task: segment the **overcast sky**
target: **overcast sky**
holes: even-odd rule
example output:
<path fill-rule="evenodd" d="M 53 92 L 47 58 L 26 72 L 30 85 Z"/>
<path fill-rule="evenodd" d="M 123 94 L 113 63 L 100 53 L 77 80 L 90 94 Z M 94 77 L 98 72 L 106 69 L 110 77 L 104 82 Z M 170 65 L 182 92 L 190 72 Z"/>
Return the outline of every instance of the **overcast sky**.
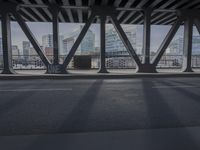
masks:
<path fill-rule="evenodd" d="M 156 26 L 154 25 L 153 24 L 151 34 L 152 32 L 151 39 L 151 50 L 156 50 L 159 46 L 170 28 L 170 26 Z M 42 43 L 42 36 L 46 34 L 52 33 L 52 27 L 51 23 L 39 23 L 29 22 L 27 23 L 33 33 L 40 44 Z M 16 22 L 12 22 L 11 24 L 12 34 L 12 45 L 18 45 L 21 50 L 22 46 L 22 41 L 24 41 L 28 40 L 25 35 L 22 31 L 19 26 Z M 60 34 L 66 36 L 72 32 L 80 26 L 82 24 L 64 23 L 60 23 Z M 90 28 L 95 34 L 96 35 L 95 40 L 95 45 L 98 46 L 99 46 L 99 25 L 97 24 L 93 24 Z M 142 31 L 143 26 L 139 25 L 138 27 L 137 25 L 137 43 L 138 41 L 141 45 L 142 43 L 142 39 L 143 29 Z M 175 37 L 176 38 L 183 36 L 183 27 L 181 27 L 177 33 Z M 197 32 L 195 27 L 194 31 L 194 35 L 197 35 Z M 1 33 L 1 28 L 0 31 Z"/>

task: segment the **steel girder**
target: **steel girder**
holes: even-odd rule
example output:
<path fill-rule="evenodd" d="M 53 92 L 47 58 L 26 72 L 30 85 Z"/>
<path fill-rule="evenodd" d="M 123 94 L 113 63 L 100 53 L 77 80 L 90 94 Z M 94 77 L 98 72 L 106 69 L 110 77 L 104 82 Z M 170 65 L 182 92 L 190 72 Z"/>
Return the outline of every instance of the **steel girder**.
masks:
<path fill-rule="evenodd" d="M 4 69 L 3 73 L 14 73 L 12 66 L 11 40 L 10 29 L 10 12 L 14 16 L 16 20 L 31 43 L 47 68 L 47 73 L 67 73 L 66 70 L 67 67 L 74 55 L 81 42 L 88 30 L 90 26 L 93 22 L 96 16 L 100 17 L 101 23 L 101 60 L 101 64 L 99 72 L 107 72 L 105 65 L 105 29 L 106 19 L 108 16 L 116 30 L 130 55 L 134 60 L 137 66 L 137 72 L 156 72 L 156 67 L 168 46 L 182 23 L 183 21 L 185 26 L 184 35 L 184 60 L 183 71 L 192 71 L 191 66 L 192 30 L 194 22 L 199 32 L 200 32 L 200 20 L 197 14 L 199 14 L 199 10 L 180 10 L 177 14 L 178 18 L 163 41 L 156 55 L 150 63 L 150 55 L 151 17 L 152 9 L 144 9 L 144 32 L 143 39 L 144 37 L 143 48 L 144 59 L 142 63 L 132 46 L 121 26 L 117 17 L 117 11 L 115 8 L 102 6 L 98 7 L 93 7 L 91 10 L 91 14 L 88 20 L 82 30 L 80 34 L 72 47 L 63 64 L 59 64 L 58 57 L 58 53 L 59 49 L 58 44 L 58 25 L 59 21 L 58 18 L 61 8 L 57 5 L 49 5 L 52 14 L 54 46 L 54 60 L 52 65 L 42 51 L 36 39 L 24 21 L 22 17 L 18 12 L 18 5 L 11 3 L 3 3 L 1 11 L 0 11 L 2 18 L 3 49 L 4 61 Z M 7 8 L 9 9 L 3 9 L 3 7 Z"/>

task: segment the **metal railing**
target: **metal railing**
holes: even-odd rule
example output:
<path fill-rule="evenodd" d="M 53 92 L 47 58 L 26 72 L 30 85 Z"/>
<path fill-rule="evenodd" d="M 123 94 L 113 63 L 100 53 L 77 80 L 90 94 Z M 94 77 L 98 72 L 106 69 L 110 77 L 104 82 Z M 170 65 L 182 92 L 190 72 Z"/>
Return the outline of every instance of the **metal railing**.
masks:
<path fill-rule="evenodd" d="M 13 55 L 13 68 L 17 70 L 37 70 L 46 69 L 45 66 L 41 60 L 38 55 L 31 55 L 27 56 L 21 55 Z M 128 55 L 107 55 L 106 58 L 106 67 L 108 68 L 119 69 L 125 69 L 133 68 L 137 67 L 133 59 Z M 158 68 L 169 68 L 167 69 L 181 68 L 183 63 L 183 55 L 163 55 L 157 67 Z M 91 57 L 91 68 L 95 69 L 99 68 L 100 64 L 100 56 L 98 55 L 90 55 Z M 200 55 L 192 55 L 192 67 L 195 68 L 200 68 Z M 4 68 L 3 67 L 3 57 L 4 56 L 0 55 L 0 69 Z M 59 59 L 60 63 L 62 63 L 66 57 L 67 56 L 61 55 L 60 54 Z M 72 60 L 68 67 L 70 69 L 74 69 L 73 64 L 73 58 Z M 47 58 L 52 62 L 53 58 L 53 56 L 48 54 Z M 139 57 L 142 61 L 143 56 L 139 55 Z M 153 56 L 150 57 L 153 58 Z"/>

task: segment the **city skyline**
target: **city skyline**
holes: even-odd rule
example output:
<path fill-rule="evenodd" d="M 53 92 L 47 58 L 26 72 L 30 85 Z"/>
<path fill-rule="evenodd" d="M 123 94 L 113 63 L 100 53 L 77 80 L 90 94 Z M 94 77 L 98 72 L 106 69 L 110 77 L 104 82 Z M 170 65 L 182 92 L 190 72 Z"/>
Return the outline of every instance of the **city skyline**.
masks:
<path fill-rule="evenodd" d="M 165 36 L 169 30 L 170 28 L 170 26 L 159 26 L 153 25 L 151 29 L 152 36 L 151 39 L 151 51 L 156 51 L 160 45 Z M 52 30 L 51 23 L 37 23 L 27 22 L 27 24 L 30 28 L 33 33 L 40 44 L 41 46 L 42 44 L 42 36 L 46 34 L 52 34 Z M 28 40 L 17 23 L 15 22 L 11 22 L 12 46 L 13 45 L 17 45 L 20 50 L 21 53 L 23 49 L 23 47 L 22 41 L 28 41 Z M 82 24 L 65 23 L 61 23 L 59 24 L 60 28 L 59 33 L 65 37 L 66 38 L 67 37 Z M 99 47 L 99 24 L 92 24 L 90 28 L 95 34 L 95 47 Z M 143 26 L 141 25 L 135 25 L 137 28 L 137 38 L 136 40 L 138 44 L 142 46 L 143 32 Z M 173 40 L 183 36 L 183 26 L 181 26 Z M 196 28 L 194 28 L 194 36 L 199 35 L 198 32 Z M 109 25 L 107 25 L 107 29 L 108 31 L 109 26 L 112 27 L 113 26 Z M 1 28 L 0 30 L 0 35 L 1 33 Z M 124 25 L 121 26 L 124 27 Z"/>

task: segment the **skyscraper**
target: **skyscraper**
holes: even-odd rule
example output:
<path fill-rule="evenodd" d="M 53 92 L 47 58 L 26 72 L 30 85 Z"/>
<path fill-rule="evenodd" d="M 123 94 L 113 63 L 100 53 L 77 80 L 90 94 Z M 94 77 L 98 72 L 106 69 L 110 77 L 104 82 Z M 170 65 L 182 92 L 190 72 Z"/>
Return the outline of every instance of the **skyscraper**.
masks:
<path fill-rule="evenodd" d="M 30 42 L 28 41 L 23 41 L 22 46 L 23 44 L 23 51 L 24 59 L 27 60 L 29 59 L 30 51 Z"/>
<path fill-rule="evenodd" d="M 42 44 L 44 50 L 46 47 L 51 47 L 52 49 L 53 45 L 53 35 L 51 34 L 46 34 L 48 35 L 43 35 L 42 38 Z"/>
<path fill-rule="evenodd" d="M 91 52 L 95 51 L 95 34 L 89 29 L 86 34 L 81 43 L 76 52 L 79 54 L 89 54 Z M 80 26 L 80 28 L 79 28 L 73 32 L 66 38 L 63 40 L 63 44 L 64 54 L 67 54 L 71 49 L 73 45 L 78 37 L 79 34 L 83 27 L 84 26 Z"/>
<path fill-rule="evenodd" d="M 109 28 L 106 32 L 106 52 L 120 52 L 124 54 L 124 53 L 128 53 L 127 50 L 124 45 L 117 33 L 115 29 L 111 26 L 109 26 Z M 130 42 L 134 49 L 136 49 L 136 28 L 133 26 L 124 26 L 124 31 L 126 34 Z"/>
<path fill-rule="evenodd" d="M 80 46 L 81 52 L 82 53 L 89 53 L 93 51 L 95 51 L 95 34 L 89 29 L 86 34 L 82 41 Z M 83 26 L 79 27 L 81 28 L 82 31 Z"/>
<path fill-rule="evenodd" d="M 182 55 L 183 53 L 183 47 L 184 41 L 183 37 L 179 37 L 178 39 L 173 40 L 169 46 L 169 53 L 175 55 Z M 192 45 L 192 52 L 195 56 L 195 54 L 200 54 L 200 36 L 193 36 Z"/>
<path fill-rule="evenodd" d="M 46 48 L 53 48 L 53 34 L 46 34 L 48 35 L 43 35 L 42 38 L 42 45 L 44 51 L 45 49 Z M 63 42 L 64 36 L 60 35 L 59 38 L 59 54 L 62 55 L 63 55 L 64 51 L 63 53 Z"/>
<path fill-rule="evenodd" d="M 17 45 L 12 45 L 12 55 L 14 60 L 18 60 L 19 58 L 19 49 Z"/>
<path fill-rule="evenodd" d="M 174 40 L 170 43 L 169 48 L 169 53 L 173 55 L 179 55 L 183 54 L 183 38 L 179 38 Z"/>
<path fill-rule="evenodd" d="M 75 38 L 73 37 L 68 37 L 70 38 L 65 38 L 63 41 L 64 56 L 65 54 L 66 56 L 72 47 L 75 41 Z"/>

